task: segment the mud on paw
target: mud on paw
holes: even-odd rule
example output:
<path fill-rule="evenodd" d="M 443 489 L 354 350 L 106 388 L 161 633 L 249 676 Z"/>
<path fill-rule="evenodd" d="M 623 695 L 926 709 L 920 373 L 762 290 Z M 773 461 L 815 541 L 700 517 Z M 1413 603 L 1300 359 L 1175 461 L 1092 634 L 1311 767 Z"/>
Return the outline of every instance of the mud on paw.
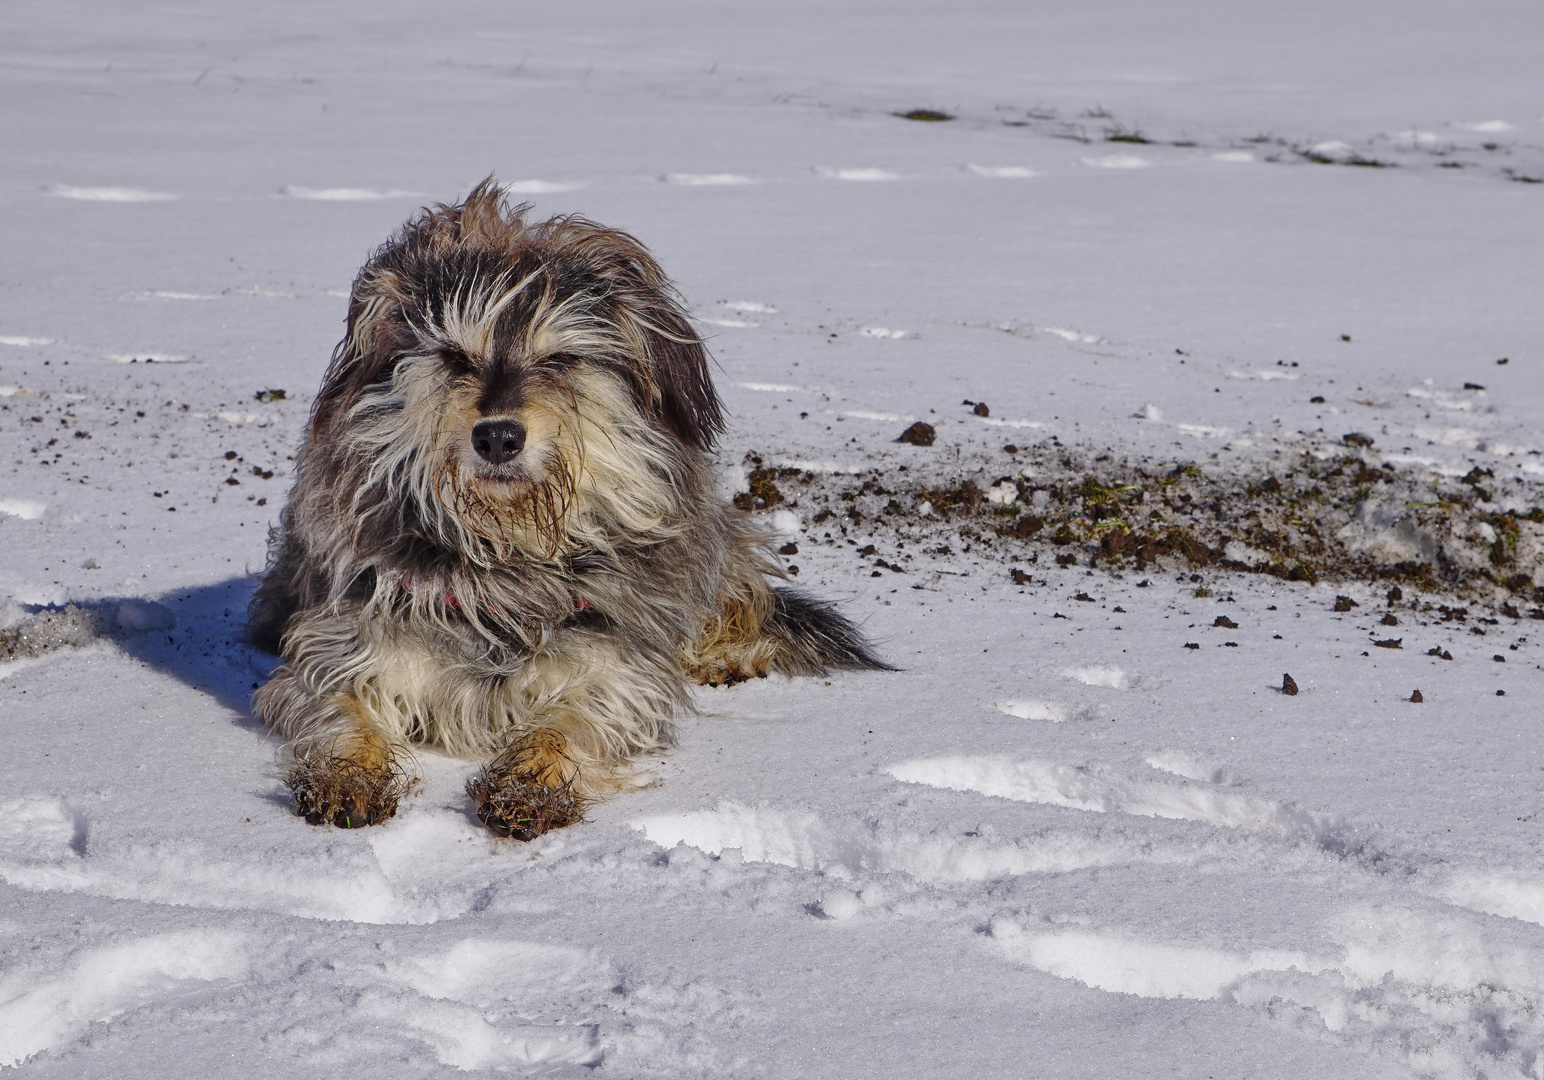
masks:
<path fill-rule="evenodd" d="M 297 752 L 286 772 L 285 780 L 292 793 L 296 813 L 312 825 L 331 824 L 340 828 L 355 828 L 382 823 L 395 815 L 399 803 L 420 782 L 392 755 L 380 764 L 365 764 L 329 749 Z"/>
<path fill-rule="evenodd" d="M 512 746 L 467 782 L 466 791 L 475 804 L 478 820 L 498 836 L 528 841 L 543 833 L 583 821 L 586 802 L 573 791 L 579 770 L 565 753 L 566 743 L 556 732 L 538 731 Z"/>
<path fill-rule="evenodd" d="M 496 786 L 487 780 L 486 771 L 468 782 L 468 792 L 477 807 L 477 818 L 495 835 L 526 841 L 554 829 L 565 827 L 583 820 L 584 802 L 572 793 L 569 783 L 557 788 L 550 788 L 536 781 L 507 778 Z"/>

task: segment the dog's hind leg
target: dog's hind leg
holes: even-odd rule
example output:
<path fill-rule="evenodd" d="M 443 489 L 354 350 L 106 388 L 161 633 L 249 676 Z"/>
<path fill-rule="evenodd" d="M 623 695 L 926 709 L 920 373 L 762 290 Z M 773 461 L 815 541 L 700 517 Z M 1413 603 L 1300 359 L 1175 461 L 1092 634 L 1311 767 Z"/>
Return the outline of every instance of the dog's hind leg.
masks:
<path fill-rule="evenodd" d="M 854 624 L 836 611 L 834 605 L 813 598 L 797 590 L 758 582 L 726 589 L 719 612 L 680 658 L 689 679 L 711 685 L 730 685 L 774 672 L 793 676 L 822 675 L 834 670 L 894 670 L 874 654 Z"/>
<path fill-rule="evenodd" d="M 312 824 L 328 824 L 348 828 L 379 824 L 395 815 L 400 800 L 417 784 L 405 746 L 387 738 L 371 720 L 367 705 L 348 691 L 317 694 L 289 666 L 281 667 L 254 697 L 254 710 L 268 725 L 287 738 L 285 779 L 292 792 L 296 812 Z"/>

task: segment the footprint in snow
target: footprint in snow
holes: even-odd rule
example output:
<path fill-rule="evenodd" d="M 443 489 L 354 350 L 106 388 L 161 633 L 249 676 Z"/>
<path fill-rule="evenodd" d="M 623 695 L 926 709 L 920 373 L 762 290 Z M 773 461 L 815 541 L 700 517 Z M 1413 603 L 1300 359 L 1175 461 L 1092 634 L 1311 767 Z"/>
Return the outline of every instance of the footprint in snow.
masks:
<path fill-rule="evenodd" d="M 598 1066 L 604 1057 L 597 1024 L 534 1024 L 520 1019 L 521 1007 L 509 1008 L 508 1003 L 550 1002 L 554 998 L 600 999 L 617 982 L 608 965 L 577 948 L 520 941 L 467 938 L 443 951 L 392 958 L 383 963 L 339 965 L 339 980 L 361 992 L 355 1008 L 411 1041 L 425 1044 L 440 1063 L 464 1070 L 513 1068 L 523 1072 L 534 1066 L 566 1064 Z"/>
<path fill-rule="evenodd" d="M 980 423 L 990 426 L 1026 429 L 1042 428 L 1047 426 L 1046 422 L 967 414 L 966 419 L 972 422 Z"/>
<path fill-rule="evenodd" d="M 826 411 L 826 415 L 888 423 L 911 423 L 917 419 L 913 416 L 872 410 L 852 409 Z"/>
<path fill-rule="evenodd" d="M 1069 713 L 1066 707 L 1055 703 L 1037 700 L 1008 700 L 1000 703 L 993 703 L 992 707 L 1003 714 L 1021 719 L 1039 720 L 1054 723 L 1061 723 L 1069 720 Z"/>
<path fill-rule="evenodd" d="M 527 179 L 507 182 L 500 185 L 506 194 L 529 195 L 551 194 L 577 190 L 583 187 L 582 183 L 575 181 L 550 181 L 539 179 Z"/>
<path fill-rule="evenodd" d="M 0 498 L 0 515 L 15 517 L 24 520 L 40 520 L 47 511 L 47 504 L 33 500 L 10 498 Z"/>
<path fill-rule="evenodd" d="M 212 415 L 213 418 L 237 425 L 252 425 L 258 427 L 267 427 L 272 421 L 273 417 L 269 415 L 248 412 L 230 411 L 222 411 Z M 198 413 L 192 413 L 194 417 L 201 419 L 210 419 L 212 414 Z"/>
<path fill-rule="evenodd" d="M 1098 344 L 1104 340 L 1096 335 L 1086 333 L 1071 329 L 1046 326 L 1033 328 L 1076 344 Z"/>
<path fill-rule="evenodd" d="M 373 201 L 422 197 L 420 193 L 402 189 L 384 189 L 360 187 L 336 187 L 318 188 L 296 185 L 288 185 L 279 190 L 281 195 L 304 200 L 342 202 Z M 559 182 L 536 179 L 526 179 L 504 183 L 499 186 L 505 193 L 517 195 L 548 194 L 575 190 L 583 185 L 576 182 Z"/>
<path fill-rule="evenodd" d="M 1031 169 L 1023 166 L 1012 165 L 990 166 L 975 164 L 969 164 L 965 166 L 966 171 L 979 176 L 1010 179 L 1017 178 L 1029 178 L 1042 175 Z"/>
<path fill-rule="evenodd" d="M 281 189 L 280 194 L 287 197 L 315 201 L 374 201 L 414 196 L 413 192 L 395 189 L 378 189 L 358 187 L 342 187 L 316 188 L 294 185 L 288 185 Z"/>
<path fill-rule="evenodd" d="M 666 183 L 682 186 L 736 186 L 754 184 L 760 182 L 751 177 L 734 173 L 667 173 L 659 178 Z"/>
<path fill-rule="evenodd" d="M 1128 673 L 1118 667 L 1111 665 L 1096 665 L 1092 666 L 1064 669 L 1060 673 L 1064 678 L 1091 686 L 1102 687 L 1121 690 L 1130 689 L 1134 684 Z"/>
<path fill-rule="evenodd" d="M 130 187 L 84 187 L 61 185 L 56 185 L 49 188 L 47 192 L 50 196 L 85 201 L 127 203 L 142 203 L 171 201 L 181 197 L 177 194 Z"/>
<path fill-rule="evenodd" d="M 1537 941 L 1520 942 L 1496 924 L 1468 914 L 1412 910 L 1381 904 L 1348 909 L 1326 920 L 1327 947 L 1315 949 L 1230 947 L 1224 944 L 1158 940 L 1121 930 L 1001 917 L 990 922 L 988 935 L 1008 961 L 1100 990 L 1155 999 L 1217 1001 L 1284 1019 L 1364 1052 L 1394 1055 L 1420 1076 L 1537 1076 L 1538 1048 L 1544 1041 L 1544 953 Z"/>
<path fill-rule="evenodd" d="M 123 1014 L 171 996 L 186 1003 L 191 983 L 232 982 L 244 979 L 249 973 L 247 936 L 239 932 L 199 929 L 132 939 L 107 946 L 78 949 L 63 962 L 43 968 L 15 967 L 0 978 L 0 1067 L 19 1065 L 45 1051 L 57 1051 L 87 1036 L 94 1025 L 107 1024 Z"/>
<path fill-rule="evenodd" d="M 725 801 L 713 809 L 645 817 L 631 824 L 650 841 L 670 851 L 683 845 L 712 856 L 734 851 L 740 861 L 781 865 L 814 872 L 845 882 L 862 884 L 877 875 L 903 873 L 918 881 L 942 885 L 996 880 L 1008 876 L 1054 873 L 1137 862 L 1190 862 L 1196 857 L 1193 852 L 1080 829 L 1055 828 L 1007 842 L 962 835 L 951 828 L 923 834 L 850 817 L 827 819 L 811 811 L 756 807 Z M 877 892 L 866 891 L 866 907 L 880 903 Z"/>
<path fill-rule="evenodd" d="M 888 181 L 901 179 L 901 175 L 877 168 L 833 168 L 818 166 L 813 170 L 816 174 L 825 178 L 844 181 L 863 182 Z"/>
<path fill-rule="evenodd" d="M 465 915 L 487 891 L 487 849 L 484 835 L 459 812 L 413 806 L 372 835 L 305 852 L 255 851 L 238 856 L 194 841 L 171 840 L 133 846 L 88 844 L 90 822 L 55 796 L 36 795 L 0 802 L 0 879 L 18 888 L 46 892 L 79 893 L 196 909 L 272 911 L 296 916 L 370 924 L 424 924 Z"/>
<path fill-rule="evenodd" d="M 1458 870 L 1451 873 L 1438 891 L 1445 900 L 1458 906 L 1493 915 L 1544 925 L 1544 877 L 1537 874 L 1526 876 L 1486 869 L 1482 870 Z"/>
<path fill-rule="evenodd" d="M 1179 784 L 1134 777 L 1103 765 L 1073 766 L 1035 759 L 991 755 L 915 759 L 888 767 L 889 775 L 904 782 L 1092 812 L 1193 821 L 1224 828 L 1233 828 L 1282 840 L 1307 842 L 1322 848 L 1339 844 L 1339 824 L 1286 803 L 1193 783 Z"/>
<path fill-rule="evenodd" d="M 1284 380 L 1290 381 L 1300 378 L 1300 373 L 1278 369 L 1258 369 L 1249 371 L 1243 371 L 1231 370 L 1227 373 L 1229 378 L 1265 381 Z"/>
<path fill-rule="evenodd" d="M 1151 162 L 1138 156 L 1126 154 L 1117 154 L 1091 158 L 1081 159 L 1083 165 L 1095 168 L 1119 170 L 1132 170 L 1150 167 Z"/>
<path fill-rule="evenodd" d="M 107 354 L 107 359 L 120 364 L 179 364 L 188 362 L 191 358 L 186 354 L 162 352 L 143 351 Z"/>
<path fill-rule="evenodd" d="M 1232 772 L 1226 767 L 1188 753 L 1171 749 L 1159 751 L 1149 755 L 1144 761 L 1152 768 L 1188 779 L 1213 784 L 1226 785 L 1235 783 Z"/>
<path fill-rule="evenodd" d="M 727 312 L 751 314 L 771 314 L 777 311 L 775 307 L 757 302 L 756 301 L 722 301 L 716 306 Z M 760 323 L 739 317 L 699 316 L 700 321 L 714 325 L 732 328 L 754 328 L 760 326 Z"/>

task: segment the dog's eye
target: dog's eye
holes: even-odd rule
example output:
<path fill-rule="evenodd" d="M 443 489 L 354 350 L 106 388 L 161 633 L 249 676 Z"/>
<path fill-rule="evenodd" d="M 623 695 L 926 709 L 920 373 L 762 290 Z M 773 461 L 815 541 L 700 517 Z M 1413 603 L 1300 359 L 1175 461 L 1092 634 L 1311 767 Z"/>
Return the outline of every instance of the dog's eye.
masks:
<path fill-rule="evenodd" d="M 442 360 L 447 370 L 455 377 L 469 377 L 474 375 L 476 371 L 473 361 L 465 354 L 457 350 L 448 350 L 442 354 Z"/>

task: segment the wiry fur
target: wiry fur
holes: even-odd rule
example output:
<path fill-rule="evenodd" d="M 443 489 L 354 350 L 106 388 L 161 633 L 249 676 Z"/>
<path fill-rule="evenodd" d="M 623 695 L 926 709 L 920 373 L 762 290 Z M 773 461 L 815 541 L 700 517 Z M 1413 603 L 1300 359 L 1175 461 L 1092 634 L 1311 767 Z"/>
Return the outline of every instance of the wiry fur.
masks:
<path fill-rule="evenodd" d="M 709 454 L 724 422 L 703 349 L 666 277 L 636 239 L 574 216 L 529 224 L 489 180 L 458 205 L 428 209 L 373 255 L 354 283 L 347 325 L 315 403 L 292 490 L 249 616 L 252 639 L 286 660 L 254 698 L 258 714 L 288 741 L 297 809 L 312 819 L 371 824 L 390 816 L 407 783 L 402 747 L 418 742 L 494 762 L 468 788 L 491 827 L 518 835 L 566 823 L 614 783 L 627 758 L 669 744 L 673 720 L 689 707 L 685 680 L 731 683 L 772 672 L 813 675 L 834 668 L 882 668 L 854 628 L 829 606 L 771 582 L 782 574 L 759 528 L 715 497 Z M 488 419 L 523 424 L 525 445 L 511 461 L 495 463 L 473 451 L 471 428 Z M 510 819 L 515 805 L 544 807 L 535 818 Z M 533 784 L 547 793 L 534 802 L 519 793 Z"/>

